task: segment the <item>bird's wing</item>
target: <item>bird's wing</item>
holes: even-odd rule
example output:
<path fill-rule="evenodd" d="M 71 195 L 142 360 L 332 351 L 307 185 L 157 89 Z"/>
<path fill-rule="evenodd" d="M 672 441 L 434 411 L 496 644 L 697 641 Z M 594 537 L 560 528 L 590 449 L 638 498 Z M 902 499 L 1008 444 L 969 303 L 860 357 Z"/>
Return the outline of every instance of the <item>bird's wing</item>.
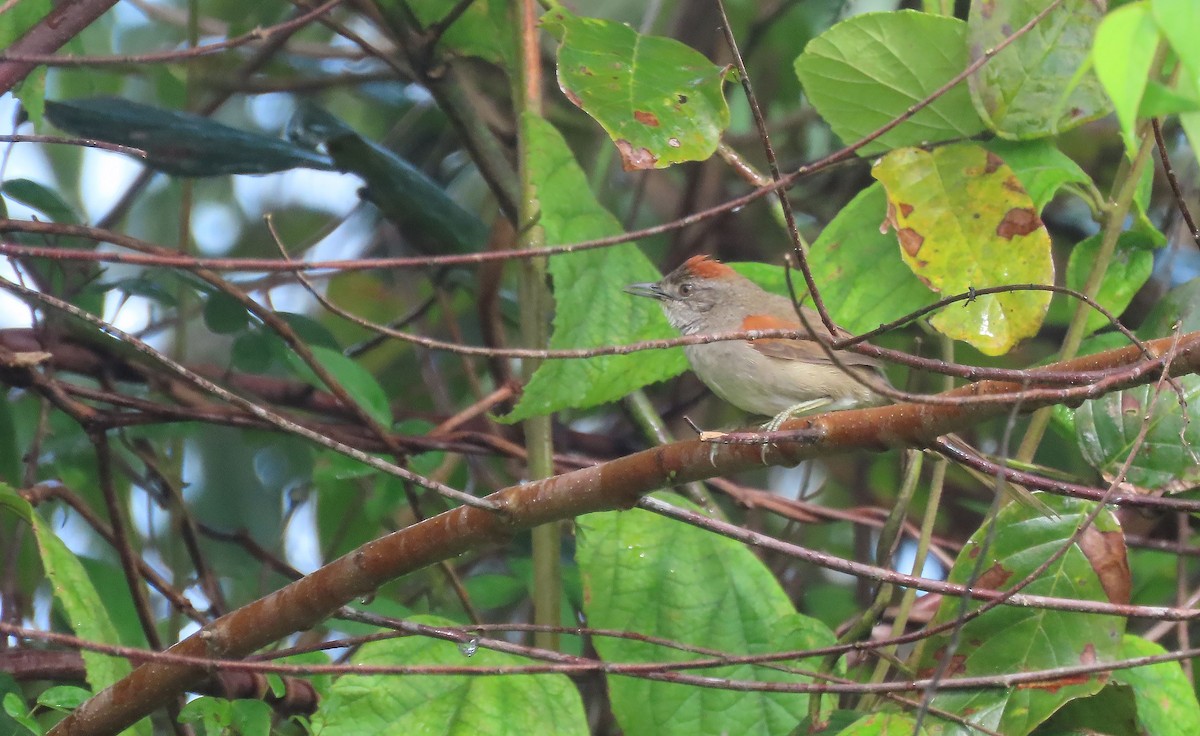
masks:
<path fill-rule="evenodd" d="M 748 341 L 749 345 L 762 354 L 774 358 L 812 363 L 832 364 L 832 362 L 822 347 L 811 338 L 762 338 Z M 745 318 L 741 325 L 741 330 L 767 330 L 771 329 L 804 330 L 804 326 L 797 321 L 791 321 L 768 315 L 752 315 Z M 837 355 L 843 364 L 877 367 L 879 363 L 873 358 L 842 350 Z M 815 319 L 811 326 L 823 338 L 829 338 L 829 332 Z"/>

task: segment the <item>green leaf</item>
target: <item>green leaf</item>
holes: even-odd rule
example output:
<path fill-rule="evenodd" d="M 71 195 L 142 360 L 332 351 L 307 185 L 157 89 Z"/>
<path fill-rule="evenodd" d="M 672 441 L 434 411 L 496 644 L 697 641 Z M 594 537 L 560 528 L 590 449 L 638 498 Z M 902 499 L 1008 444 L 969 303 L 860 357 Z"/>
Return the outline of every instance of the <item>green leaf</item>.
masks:
<path fill-rule="evenodd" d="M 554 256 L 548 261 L 556 303 L 550 349 L 586 348 L 670 337 L 674 335 L 657 305 L 648 299 L 625 294 L 623 288 L 632 283 L 654 281 L 660 278 L 658 271 L 634 244 L 623 244 L 615 247 Z M 585 408 L 619 399 L 639 387 L 675 376 L 687 367 L 681 348 L 666 351 L 646 351 L 630 355 L 547 361 L 540 366 L 525 388 L 520 403 L 503 421 L 512 422 L 569 408 Z M 547 245 L 580 241 L 621 233 L 620 223 L 592 197 L 585 177 L 559 133 L 547 121 L 531 116 L 524 123 L 532 138 L 528 141 L 530 178 L 539 183 L 537 195 L 542 210 L 538 225 L 542 226 Z"/>
<path fill-rule="evenodd" d="M 66 102 L 47 102 L 47 118 L 56 126 L 73 134 L 137 148 L 147 152 L 146 165 L 166 173 L 186 177 L 202 177 L 235 174 L 261 174 L 298 168 L 331 169 L 332 165 L 327 157 L 283 140 L 234 128 L 197 115 L 153 107 L 118 98 L 99 97 Z"/>
<path fill-rule="evenodd" d="M 449 26 L 439 40 L 436 52 L 462 56 L 476 57 L 509 67 L 514 56 L 512 25 L 507 3 L 497 0 L 474 0 L 454 23 Z M 427 28 L 434 23 L 438 23 L 459 4 L 458 0 L 385 0 L 381 5 L 390 6 L 397 2 L 405 2 L 421 24 Z"/>
<path fill-rule="evenodd" d="M 1200 5 L 1192 0 L 1151 0 L 1150 7 L 1158 27 L 1183 65 L 1186 79 L 1183 87 L 1189 89 L 1200 88 L 1200 46 L 1196 42 L 1196 29 L 1200 28 Z"/>
<path fill-rule="evenodd" d="M 216 735 L 227 733 L 231 723 L 231 716 L 230 711 L 231 701 L 225 699 L 209 696 L 203 696 L 190 701 L 180 710 L 178 718 L 180 723 L 190 724 L 202 730 L 204 734 Z"/>
<path fill-rule="evenodd" d="M 1065 184 L 1074 184 L 1083 186 L 1091 183 L 1091 177 L 1073 160 L 1057 148 L 1053 141 L 1047 140 L 1023 141 L 1009 141 L 997 139 L 984 144 L 987 149 L 999 156 L 1010 166 L 1033 201 L 1039 214 Z"/>
<path fill-rule="evenodd" d="M 1115 684 L 1109 684 L 1094 695 L 1072 701 L 1064 706 L 1038 730 L 1050 734 L 1103 734 L 1107 736 L 1146 736 L 1147 732 L 1140 731 L 1137 724 L 1137 707 L 1131 687 Z"/>
<path fill-rule="evenodd" d="M 1055 281 L 1050 238 L 1032 201 L 1007 163 L 973 142 L 942 147 L 930 152 L 914 148 L 894 150 L 875 165 L 872 172 L 888 191 L 888 222 L 897 231 L 903 260 L 924 283 L 945 294 L 966 293 L 969 289 L 1025 283 L 1051 284 Z M 930 323 L 943 334 L 967 342 L 989 356 L 1002 354 L 1038 331 L 1050 302 L 1049 292 L 1029 291 L 986 295 L 934 315 Z"/>
<path fill-rule="evenodd" d="M 895 238 L 881 231 L 887 208 L 886 195 L 882 184 L 876 183 L 863 190 L 837 214 L 812 245 L 809 255 L 810 268 L 835 322 L 852 332 L 861 333 L 928 305 L 936 300 L 936 295 L 917 278 L 901 259 Z"/>
<path fill-rule="evenodd" d="M 0 49 L 7 49 L 15 41 L 53 11 L 54 7 L 51 0 L 24 0 L 7 5 L 0 14 Z M 21 102 L 36 127 L 40 129 L 45 105 L 45 85 L 46 67 L 40 66 L 34 69 L 13 89 L 13 93 Z"/>
<path fill-rule="evenodd" d="M 919 736 L 927 733 L 925 728 L 916 729 L 917 725 L 914 717 L 906 713 L 874 713 L 861 717 L 848 727 L 836 732 L 837 736 Z"/>
<path fill-rule="evenodd" d="M 277 361 L 286 360 L 286 355 L 289 351 L 286 346 L 275 333 L 265 329 L 249 329 L 235 339 L 231 348 L 231 360 L 234 368 L 247 373 L 258 374 L 266 373 Z"/>
<path fill-rule="evenodd" d="M 1126 145 L 1128 155 L 1132 158 L 1136 153 L 1138 146 L 1136 131 L 1139 107 L 1147 84 L 1159 38 L 1159 32 L 1146 2 L 1134 2 L 1114 10 L 1105 17 L 1096 33 L 1092 56 L 1096 73 L 1113 103 Z"/>
<path fill-rule="evenodd" d="M 1164 117 L 1186 112 L 1200 111 L 1200 101 L 1194 96 L 1175 90 L 1155 81 L 1150 81 L 1145 89 L 1138 112 L 1138 118 Z"/>
<path fill-rule="evenodd" d="M 510 606 L 525 598 L 529 594 L 525 582 L 511 575 L 506 575 L 491 573 L 485 573 L 470 577 L 465 582 L 465 586 L 474 605 L 481 610 L 488 610 L 502 608 Z"/>
<path fill-rule="evenodd" d="M 1179 404 L 1179 396 L 1166 385 L 1154 403 L 1146 437 L 1128 470 L 1126 481 L 1140 487 L 1173 492 L 1184 490 L 1200 482 L 1200 376 L 1188 375 L 1177 378 L 1187 402 L 1186 418 Z M 1143 427 L 1145 415 L 1156 392 L 1155 386 L 1134 387 L 1110 393 L 1100 398 L 1084 402 L 1075 412 L 1076 438 L 1085 460 L 1099 471 L 1107 481 L 1113 479 L 1133 448 L 1134 441 Z"/>
<path fill-rule="evenodd" d="M 893 120 L 924 99 L 967 67 L 966 24 L 955 19 L 910 11 L 860 14 L 836 25 L 811 41 L 795 62 L 795 70 L 812 104 L 844 142 L 854 142 Z M 894 148 L 973 136 L 985 128 L 974 108 L 966 84 L 961 83 L 891 131 L 858 151 L 863 155 L 872 155 Z"/>
<path fill-rule="evenodd" d="M 288 136 L 310 143 L 324 143 L 338 170 L 355 174 L 365 179 L 366 187 L 362 194 L 393 222 L 430 252 L 475 252 L 483 249 L 488 234 L 483 222 L 448 196 L 441 186 L 399 156 L 383 147 L 362 137 L 341 120 L 313 104 L 302 104 L 288 125 Z"/>
<path fill-rule="evenodd" d="M 521 736 L 541 733 L 586 736 L 589 731 L 579 692 L 565 675 L 548 675 L 487 677 L 469 676 L 343 676 L 336 681 L 313 717 L 313 731 L 324 736 L 398 734 Z M 471 655 L 452 642 L 420 637 L 366 643 L 352 658 L 353 664 L 379 666 L 452 665 L 477 665 L 483 668 L 529 664 L 530 660 L 478 647 Z M 426 616 L 413 619 L 431 625 L 447 625 L 453 622 Z"/>
<path fill-rule="evenodd" d="M 49 688 L 38 695 L 37 701 L 39 705 L 49 708 L 62 711 L 70 711 L 76 708 L 91 697 L 92 693 L 87 689 L 75 686 L 55 686 Z"/>
<path fill-rule="evenodd" d="M 798 614 L 772 574 L 756 556 L 741 543 L 635 508 L 628 511 L 591 514 L 579 518 L 577 557 L 584 581 L 584 607 L 590 627 L 625 630 L 737 655 L 810 648 L 832 644 L 835 636 L 821 622 Z M 613 710 L 623 731 L 632 734 L 787 734 L 807 712 L 809 695 L 734 691 L 615 676 L 608 681 Z M 686 661 L 703 657 L 666 646 L 622 638 L 595 637 L 594 644 L 602 659 L 609 662 Z M 765 667 L 742 665 L 702 670 L 705 676 L 753 681 L 810 682 L 808 677 Z M 818 659 L 782 663 L 800 669 L 817 669 Z M 685 503 L 671 496 L 672 503 Z"/>
<path fill-rule="evenodd" d="M 599 122 L 617 146 L 626 170 L 663 168 L 676 163 L 710 158 L 731 118 L 722 87 L 728 68 L 717 67 L 697 51 L 673 39 L 640 34 L 628 25 L 596 18 L 579 18 L 558 5 L 542 16 L 541 25 L 559 40 L 557 72 L 560 87 L 569 100 Z"/>
<path fill-rule="evenodd" d="M 363 409 L 384 427 L 391 427 L 393 418 L 387 394 L 371 373 L 358 363 L 338 351 L 319 345 L 308 345 L 314 357 Z M 315 374 L 294 352 L 288 351 L 285 356 L 295 374 L 318 388 L 326 388 L 324 383 Z"/>
<path fill-rule="evenodd" d="M 1127 481 L 1138 486 L 1160 488 L 1169 492 L 1181 490 L 1200 481 L 1200 401 L 1200 376 L 1190 375 L 1176 378 L 1187 402 L 1186 417 L 1180 409 L 1178 395 L 1167 385 L 1155 403 L 1144 444 L 1130 466 Z M 1075 438 L 1085 459 L 1105 477 L 1112 477 L 1124 462 L 1143 423 L 1143 414 L 1155 392 L 1155 386 L 1142 386 L 1116 392 L 1085 402 L 1075 410 Z M 1138 331 L 1138 336 L 1145 339 L 1173 334 L 1176 323 L 1183 334 L 1200 328 L 1200 279 L 1194 279 L 1168 292 L 1159 302 Z"/>
<path fill-rule="evenodd" d="M 1137 707 L 1137 719 L 1144 732 L 1156 736 L 1189 736 L 1200 732 L 1200 708 L 1193 685 L 1178 662 L 1164 662 L 1130 669 L 1115 670 L 1112 674 L 1113 681 L 1131 686 Z M 1165 654 L 1166 650 L 1158 644 L 1127 633 L 1123 638 L 1119 657 L 1124 659 Z"/>
<path fill-rule="evenodd" d="M 240 736 L 270 736 L 273 713 L 272 707 L 262 700 L 252 700 L 241 699 L 231 701 L 230 712 L 232 731 Z"/>
<path fill-rule="evenodd" d="M 1133 297 L 1149 278 L 1153 269 L 1153 254 L 1143 246 L 1144 239 L 1133 232 L 1120 234 L 1115 251 L 1095 296 L 1096 301 L 1117 316 L 1123 313 Z M 1103 233 L 1098 233 L 1078 243 L 1072 250 L 1066 272 L 1066 286 L 1081 292 L 1100 250 Z M 1092 309 L 1086 322 L 1085 335 L 1109 324 L 1108 319 Z M 1076 305 L 1072 299 L 1070 305 L 1072 313 Z"/>
<path fill-rule="evenodd" d="M 32 524 L 32 519 L 33 515 L 32 506 L 11 487 L 8 483 L 0 482 L 0 509 L 6 509 L 14 514 L 26 522 Z"/>
<path fill-rule="evenodd" d="M 31 716 L 22 697 L 16 691 L 7 691 L 0 700 L 5 715 L 14 722 L 25 729 L 30 733 L 39 736 L 45 732 L 38 722 Z M 13 731 L 13 736 L 19 736 L 20 731 Z M 8 725 L 1 722 L 0 725 Z"/>
<path fill-rule="evenodd" d="M 56 598 L 62 606 L 68 622 L 76 636 L 89 641 L 111 644 L 121 643 L 101 598 L 80 561 L 37 514 L 31 514 L 30 518 L 39 550 L 44 571 Z M 82 654 L 88 683 L 94 691 L 99 691 L 126 676 L 132 669 L 127 660 L 84 650 Z M 150 734 L 150 721 L 144 719 L 131 729 L 134 734 Z"/>
<path fill-rule="evenodd" d="M 99 595 L 79 560 L 68 549 L 40 517 L 34 514 L 32 521 L 44 569 L 56 597 L 61 604 L 74 633 L 81 638 L 99 643 L 116 644 L 121 643 Z M 97 692 L 130 673 L 131 668 L 127 660 L 84 650 L 82 654 L 89 685 Z"/>
<path fill-rule="evenodd" d="M 228 293 L 218 291 L 209 295 L 204 304 L 203 315 L 206 326 L 213 332 L 219 334 L 233 334 L 245 330 L 250 321 L 250 317 L 244 305 Z"/>
<path fill-rule="evenodd" d="M 1118 617 L 1001 605 L 963 624 L 960 630 L 940 634 L 927 641 L 917 668 L 922 677 L 933 671 L 941 656 L 953 656 L 949 677 L 970 677 L 1065 667 L 1087 662 L 1115 661 L 1125 621 Z M 988 528 L 978 530 L 959 555 L 948 577 L 950 582 L 1000 590 L 1025 579 L 1066 542 L 1095 505 L 1079 500 L 1038 494 L 1058 516 L 1046 517 L 1039 510 L 1019 504 L 1008 504 L 997 514 L 998 527 L 987 545 Z M 1082 539 L 1021 592 L 1084 600 L 1127 602 L 1129 580 L 1122 531 L 1113 514 L 1105 509 Z M 1013 736 L 1026 735 L 1068 701 L 1100 691 L 1106 679 L 1102 675 L 1016 688 L 942 691 L 933 698 L 931 706 L 967 716 L 973 723 Z M 946 596 L 929 624 L 932 628 L 958 618 L 964 608 L 961 598 Z M 941 736 L 975 734 L 973 730 L 954 723 L 931 719 L 929 732 Z M 946 648 L 952 635 L 959 641 L 952 655 Z M 964 609 L 977 609 L 983 602 L 972 599 Z"/>
<path fill-rule="evenodd" d="M 71 206 L 55 191 L 32 180 L 19 178 L 6 181 L 0 187 L 0 193 L 10 198 L 42 213 L 53 222 L 64 224 L 79 224 L 81 219 Z"/>
<path fill-rule="evenodd" d="M 1025 139 L 1056 135 L 1108 113 L 1109 107 L 1096 75 L 1087 67 L 1094 34 L 1103 14 L 1095 0 L 1066 0 L 969 78 L 971 96 L 976 109 L 993 131 L 1004 138 Z M 968 44 L 972 61 L 980 58 L 1045 9 L 1046 0 L 972 0 L 968 23 Z"/>

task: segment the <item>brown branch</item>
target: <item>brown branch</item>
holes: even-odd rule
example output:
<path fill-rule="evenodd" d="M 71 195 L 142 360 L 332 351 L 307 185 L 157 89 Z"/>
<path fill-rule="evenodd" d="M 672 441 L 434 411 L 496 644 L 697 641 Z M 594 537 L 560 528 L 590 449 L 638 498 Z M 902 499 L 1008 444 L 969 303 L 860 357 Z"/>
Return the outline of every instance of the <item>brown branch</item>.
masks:
<path fill-rule="evenodd" d="M 59 3 L 40 21 L 7 47 L 6 53 L 16 55 L 31 55 L 44 54 L 56 51 L 116 4 L 116 0 L 67 0 Z M 0 62 L 0 94 L 8 92 L 38 66 L 37 62 L 25 61 Z"/>
<path fill-rule="evenodd" d="M 0 62 L 66 67 L 83 67 L 161 63 L 179 63 L 192 61 L 244 45 L 263 41 L 279 34 L 288 35 L 341 4 L 344 0 L 328 0 L 326 3 L 304 14 L 270 27 L 254 29 L 238 37 L 178 51 L 169 51 L 130 55 L 96 56 L 60 56 L 52 54 L 27 52 L 16 50 L 16 44 L 0 53 Z"/>
<path fill-rule="evenodd" d="M 307 680 L 288 675 L 281 675 L 284 691 L 283 695 L 276 695 L 265 674 L 230 670 L 223 670 L 212 674 L 210 679 L 197 685 L 193 692 L 229 699 L 257 699 L 268 703 L 281 715 L 310 714 L 316 711 L 318 698 L 313 685 Z M 0 671 L 9 674 L 18 682 L 45 680 L 85 684 L 86 673 L 81 653 L 72 651 L 52 651 L 28 649 L 19 649 L 0 653 Z"/>

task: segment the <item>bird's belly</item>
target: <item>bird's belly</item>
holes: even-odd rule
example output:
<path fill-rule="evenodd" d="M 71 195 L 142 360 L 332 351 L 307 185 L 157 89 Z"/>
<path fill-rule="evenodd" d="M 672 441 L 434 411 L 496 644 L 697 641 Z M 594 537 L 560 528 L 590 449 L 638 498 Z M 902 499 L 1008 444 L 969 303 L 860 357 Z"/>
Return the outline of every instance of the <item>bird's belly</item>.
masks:
<path fill-rule="evenodd" d="M 792 408 L 798 403 L 826 397 L 835 403 L 830 408 L 842 408 L 879 403 L 879 397 L 833 364 L 793 361 L 764 355 L 743 341 L 728 341 L 717 343 L 686 346 L 685 351 L 692 369 L 710 389 L 722 399 L 748 412 L 765 416 L 773 416 Z"/>

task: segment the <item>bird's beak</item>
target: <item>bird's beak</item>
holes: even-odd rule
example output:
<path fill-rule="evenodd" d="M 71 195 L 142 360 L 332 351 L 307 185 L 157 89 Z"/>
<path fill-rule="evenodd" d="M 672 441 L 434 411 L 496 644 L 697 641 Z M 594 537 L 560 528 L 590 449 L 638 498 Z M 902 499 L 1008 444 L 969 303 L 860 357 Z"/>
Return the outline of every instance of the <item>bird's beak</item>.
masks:
<path fill-rule="evenodd" d="M 663 300 L 667 298 L 667 294 L 658 283 L 638 283 L 629 285 L 624 288 L 625 292 L 633 295 L 652 298 L 658 300 Z"/>

